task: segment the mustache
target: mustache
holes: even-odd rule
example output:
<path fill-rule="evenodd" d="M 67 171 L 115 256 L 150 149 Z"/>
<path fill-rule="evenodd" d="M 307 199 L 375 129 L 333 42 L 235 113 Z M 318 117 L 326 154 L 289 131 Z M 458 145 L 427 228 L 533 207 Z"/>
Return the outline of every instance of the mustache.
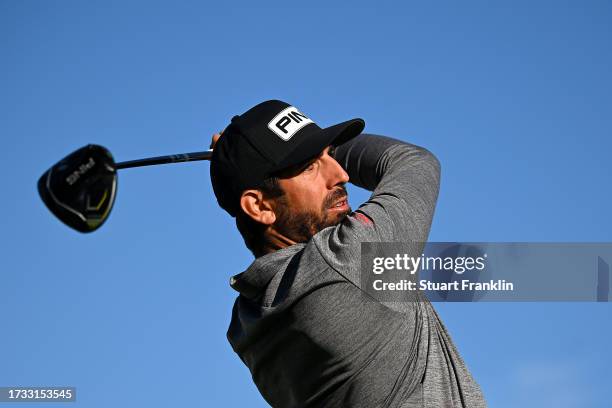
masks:
<path fill-rule="evenodd" d="M 327 209 L 332 207 L 338 200 L 343 199 L 348 197 L 348 193 L 344 184 L 340 185 L 328 195 L 324 201 L 323 205 L 323 209 Z"/>

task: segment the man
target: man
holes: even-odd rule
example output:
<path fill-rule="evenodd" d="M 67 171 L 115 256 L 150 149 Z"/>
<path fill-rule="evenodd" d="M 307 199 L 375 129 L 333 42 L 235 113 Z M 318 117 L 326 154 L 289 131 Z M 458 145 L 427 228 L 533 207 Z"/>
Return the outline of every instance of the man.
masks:
<path fill-rule="evenodd" d="M 423 242 L 427 240 L 439 188 L 439 162 L 427 149 L 385 137 L 361 133 L 365 124 L 360 118 L 322 129 L 295 107 L 280 101 L 266 101 L 235 117 L 216 142 L 211 164 L 211 179 L 219 205 L 234 217 L 247 245 L 256 258 L 247 270 L 231 278 L 230 285 L 238 292 L 227 336 L 234 350 L 247 366 L 262 396 L 274 407 L 484 407 L 485 403 L 479 387 L 465 366 L 444 326 L 428 300 L 383 303 L 375 301 L 360 286 L 360 242 Z M 353 213 L 349 206 L 344 185 L 348 182 L 373 191 L 371 198 Z M 423 243 L 414 248 L 414 256 L 421 254 Z"/>

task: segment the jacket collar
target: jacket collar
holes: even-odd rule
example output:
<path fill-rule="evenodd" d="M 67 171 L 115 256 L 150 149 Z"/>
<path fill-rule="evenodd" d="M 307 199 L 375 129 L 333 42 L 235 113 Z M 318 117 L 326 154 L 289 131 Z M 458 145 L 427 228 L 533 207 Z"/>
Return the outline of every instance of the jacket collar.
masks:
<path fill-rule="evenodd" d="M 252 264 L 243 272 L 230 277 L 230 286 L 242 295 L 252 300 L 256 300 L 265 290 L 271 280 L 279 271 L 283 271 L 295 254 L 304 248 L 306 244 L 297 244 L 269 253 L 254 260 Z"/>

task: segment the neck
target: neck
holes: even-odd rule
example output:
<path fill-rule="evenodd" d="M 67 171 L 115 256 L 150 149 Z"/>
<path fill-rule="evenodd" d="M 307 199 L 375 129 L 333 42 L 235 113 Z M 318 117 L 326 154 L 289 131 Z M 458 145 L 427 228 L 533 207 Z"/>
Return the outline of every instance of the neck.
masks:
<path fill-rule="evenodd" d="M 262 253 L 257 255 L 257 257 L 291 246 L 297 243 L 297 242 L 284 235 L 275 229 L 274 227 L 270 226 L 265 232 L 266 242 L 263 248 Z"/>

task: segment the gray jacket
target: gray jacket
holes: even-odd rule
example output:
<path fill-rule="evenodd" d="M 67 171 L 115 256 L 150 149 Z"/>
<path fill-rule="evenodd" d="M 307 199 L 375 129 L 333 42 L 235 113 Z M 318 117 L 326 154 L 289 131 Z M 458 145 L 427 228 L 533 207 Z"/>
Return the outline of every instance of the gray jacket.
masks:
<path fill-rule="evenodd" d="M 486 407 L 479 387 L 470 374 L 439 317 L 429 301 L 373 302 L 360 286 L 360 242 L 426 242 L 428 236 L 439 188 L 439 164 L 436 158 L 424 148 L 382 136 L 364 134 L 337 148 L 336 159 L 346 170 L 353 184 L 373 191 L 371 198 L 338 225 L 321 230 L 309 242 L 294 245 L 258 258 L 243 272 L 231 278 L 230 285 L 238 291 L 227 336 L 234 350 L 247 366 L 262 396 L 274 407 Z M 413 247 L 416 257 L 422 252 L 423 243 Z"/>

